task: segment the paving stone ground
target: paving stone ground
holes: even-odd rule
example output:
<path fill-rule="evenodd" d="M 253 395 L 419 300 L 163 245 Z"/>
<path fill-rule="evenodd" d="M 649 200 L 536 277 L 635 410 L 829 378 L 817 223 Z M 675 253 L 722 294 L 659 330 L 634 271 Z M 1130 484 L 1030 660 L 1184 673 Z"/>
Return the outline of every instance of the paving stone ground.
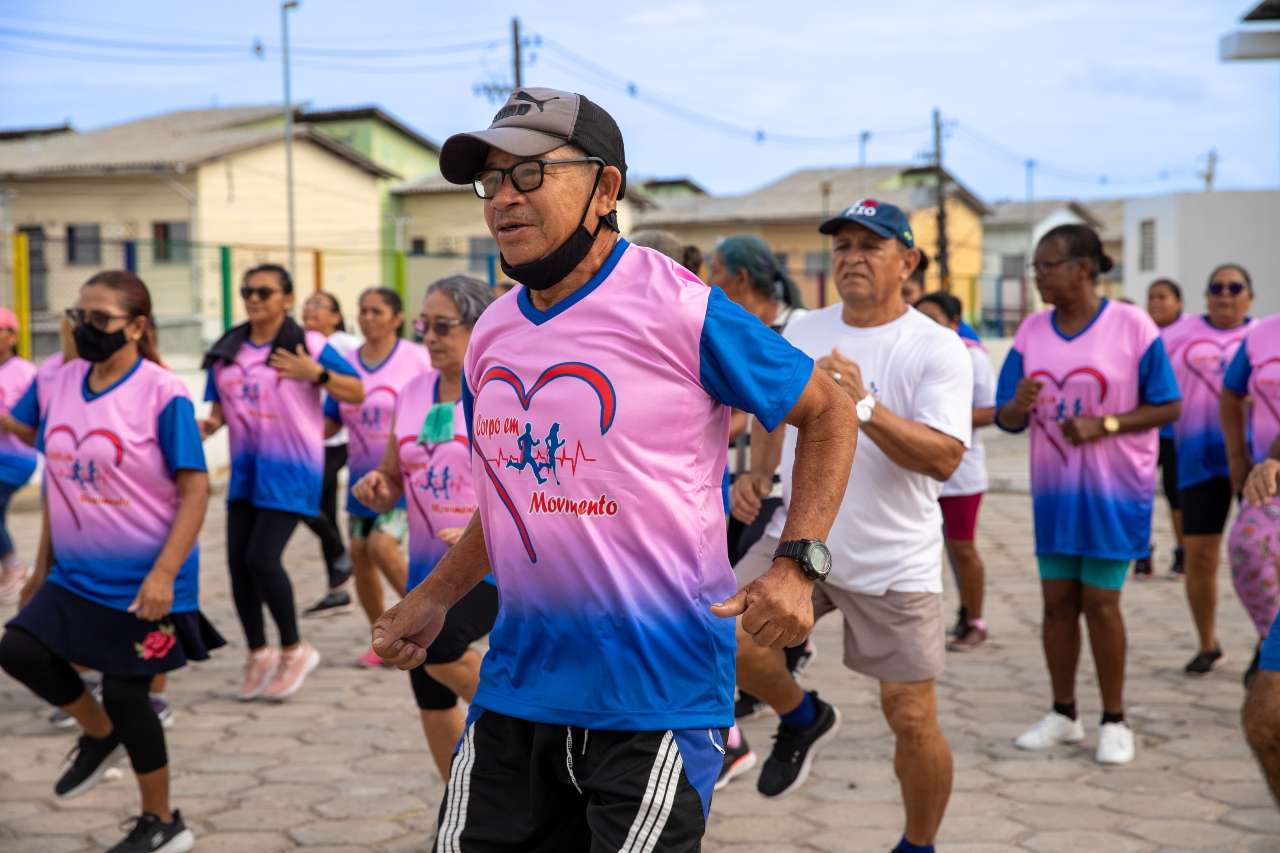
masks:
<path fill-rule="evenodd" d="M 1040 600 L 1033 564 L 1028 498 L 1022 494 L 994 494 L 984 504 L 979 541 L 989 569 L 988 617 L 994 638 L 983 651 L 951 657 L 939 690 L 942 724 L 955 752 L 955 789 L 939 839 L 940 850 L 961 853 L 1137 851 L 1280 851 L 1280 816 L 1239 733 L 1240 676 L 1254 649 L 1251 630 L 1223 569 L 1221 595 L 1222 638 L 1232 660 L 1208 678 L 1190 681 L 1180 670 L 1195 648 L 1180 583 L 1164 579 L 1130 584 L 1123 597 L 1130 638 L 1128 702 L 1140 749 L 1133 766 L 1107 769 L 1093 763 L 1099 705 L 1086 649 L 1078 699 L 1090 735 L 1084 744 L 1032 755 L 1014 750 L 1011 739 L 1046 710 L 1049 690 L 1038 639 Z M 178 714 L 169 735 L 174 801 L 195 830 L 202 853 L 266 853 L 303 848 L 319 851 L 415 851 L 428 849 L 441 790 L 425 748 L 405 674 L 355 669 L 353 663 L 369 636 L 359 613 L 302 624 L 325 658 L 302 692 L 283 705 L 234 701 L 244 649 L 222 561 L 225 516 L 217 499 L 202 535 L 204 608 L 232 643 L 209 662 L 177 672 L 168 692 Z M 842 732 L 817 761 L 807 786 L 789 798 L 769 802 L 755 794 L 753 773 L 716 795 L 706 851 L 887 851 L 901 834 L 901 806 L 892 768 L 892 740 L 878 710 L 874 683 L 841 668 L 838 622 L 831 616 L 815 630 L 819 655 L 803 680 L 844 711 Z M 128 773 L 69 803 L 55 802 L 51 788 L 74 736 L 47 726 L 47 709 L 8 678 L 0 678 L 0 852 L 52 853 L 99 849 L 120 838 L 118 824 L 136 810 L 136 789 Z M 300 528 L 286 555 L 302 605 L 319 595 L 323 582 L 316 540 Z M 25 555 L 34 547 L 37 515 L 20 510 L 9 521 Z M 1017 476 L 1016 444 L 993 446 L 993 476 Z M 776 720 L 763 717 L 744 726 L 749 741 L 764 754 Z M 1157 519 L 1161 572 L 1167 568 L 1168 523 Z"/>

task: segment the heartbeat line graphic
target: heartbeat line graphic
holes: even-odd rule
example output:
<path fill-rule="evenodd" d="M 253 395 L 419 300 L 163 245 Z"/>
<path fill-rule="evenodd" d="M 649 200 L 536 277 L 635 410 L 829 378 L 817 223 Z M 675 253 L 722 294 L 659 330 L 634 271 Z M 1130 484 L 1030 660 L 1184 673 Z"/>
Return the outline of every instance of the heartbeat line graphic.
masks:
<path fill-rule="evenodd" d="M 576 476 L 577 467 L 580 462 L 584 464 L 598 462 L 597 458 L 591 457 L 587 454 L 580 440 L 576 442 L 574 454 L 570 457 L 563 450 L 555 457 L 559 466 L 568 465 L 571 475 Z M 499 447 L 496 459 L 487 459 L 490 463 L 500 468 L 504 467 L 507 460 L 520 460 L 520 453 L 509 456 Z M 534 456 L 535 461 L 542 464 L 546 464 L 546 454 L 542 451 L 535 451 Z"/>

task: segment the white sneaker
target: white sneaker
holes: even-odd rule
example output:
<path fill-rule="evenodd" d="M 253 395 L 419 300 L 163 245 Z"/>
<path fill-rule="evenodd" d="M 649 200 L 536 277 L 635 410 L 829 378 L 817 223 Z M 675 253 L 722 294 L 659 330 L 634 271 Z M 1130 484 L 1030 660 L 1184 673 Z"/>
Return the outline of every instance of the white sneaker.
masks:
<path fill-rule="evenodd" d="M 1078 743 L 1084 739 L 1085 733 L 1083 725 L 1078 719 L 1073 720 L 1055 711 L 1048 714 L 1038 722 L 1015 739 L 1015 747 L 1027 750 L 1043 750 L 1059 744 Z"/>
<path fill-rule="evenodd" d="M 1096 758 L 1097 762 L 1103 764 L 1120 765 L 1127 764 L 1133 761 L 1135 757 L 1135 741 L 1133 732 L 1126 723 L 1122 722 L 1103 724 L 1100 729 Z"/>

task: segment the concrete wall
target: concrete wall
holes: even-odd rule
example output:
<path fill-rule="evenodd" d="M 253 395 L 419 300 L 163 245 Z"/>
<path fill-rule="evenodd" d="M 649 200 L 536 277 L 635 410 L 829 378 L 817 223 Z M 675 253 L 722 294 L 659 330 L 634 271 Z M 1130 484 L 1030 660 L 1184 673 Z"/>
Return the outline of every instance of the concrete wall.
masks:
<path fill-rule="evenodd" d="M 1126 262 L 1125 294 L 1142 305 L 1147 287 L 1156 277 L 1170 277 L 1182 284 L 1189 312 L 1203 310 L 1203 287 L 1213 267 L 1227 261 L 1240 263 L 1251 273 L 1255 286 L 1254 316 L 1262 316 L 1280 311 L 1280 291 L 1274 284 L 1280 277 L 1280 240 L 1276 240 L 1280 222 L 1280 191 L 1274 190 L 1174 194 L 1129 200 L 1126 210 L 1125 223 Z M 1153 270 L 1140 270 L 1140 223 L 1148 218 L 1156 222 L 1156 262 Z"/>

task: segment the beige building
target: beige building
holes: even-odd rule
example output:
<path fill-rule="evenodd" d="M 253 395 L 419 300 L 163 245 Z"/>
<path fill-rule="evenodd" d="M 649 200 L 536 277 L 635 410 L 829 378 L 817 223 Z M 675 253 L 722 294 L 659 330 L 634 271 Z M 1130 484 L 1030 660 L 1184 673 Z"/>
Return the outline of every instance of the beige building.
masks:
<path fill-rule="evenodd" d="M 679 195 L 660 198 L 658 205 L 638 216 L 638 227 L 666 229 L 709 255 L 721 237 L 742 233 L 755 234 L 769 244 L 797 282 L 810 306 L 828 305 L 836 296 L 830 281 L 830 240 L 817 232 L 819 222 L 867 196 L 895 204 L 908 211 L 917 244 L 934 258 L 937 242 L 936 174 L 933 170 L 898 165 L 857 168 L 805 169 L 793 172 L 754 191 L 734 196 Z M 982 217 L 987 211 L 982 201 L 947 173 L 946 207 L 951 287 L 974 311 L 978 310 L 977 287 L 982 264 Z M 941 286 L 937 263 L 928 268 L 927 286 L 931 291 Z"/>
<path fill-rule="evenodd" d="M 52 349 L 56 313 L 73 303 L 79 284 L 101 268 L 132 268 L 147 282 L 154 298 L 165 353 L 196 353 L 223 329 L 222 245 L 230 246 L 234 317 L 239 317 L 240 301 L 234 290 L 244 269 L 261 262 L 288 263 L 284 134 L 274 123 L 278 106 L 221 108 L 175 112 L 84 133 L 66 132 L 0 143 L 0 229 L 27 233 L 30 244 L 31 292 L 37 355 Z M 294 279 L 302 296 L 320 283 L 349 305 L 361 289 L 380 280 L 380 223 L 379 180 L 396 176 L 347 146 L 304 125 L 295 130 L 294 156 L 297 262 Z M 10 258 L 5 257 L 3 285 L 6 303 L 12 299 Z"/>

